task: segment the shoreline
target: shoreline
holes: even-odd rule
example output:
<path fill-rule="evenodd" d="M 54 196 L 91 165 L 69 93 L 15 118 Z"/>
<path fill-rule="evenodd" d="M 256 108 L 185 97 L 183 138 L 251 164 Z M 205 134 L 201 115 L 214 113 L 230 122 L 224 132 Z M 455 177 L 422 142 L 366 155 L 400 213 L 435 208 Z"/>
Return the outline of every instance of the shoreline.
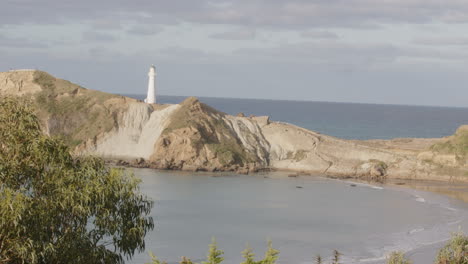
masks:
<path fill-rule="evenodd" d="M 439 195 L 446 198 L 454 199 L 464 205 L 468 205 L 468 183 L 435 181 L 427 180 L 392 179 L 388 179 L 387 181 L 380 183 L 369 181 L 365 181 L 357 179 L 341 179 L 337 178 L 335 179 L 351 183 L 354 182 L 361 184 L 372 186 L 386 187 L 418 191 Z M 447 238 L 448 239 L 443 239 L 426 244 L 416 248 L 405 251 L 403 251 L 404 255 L 412 261 L 412 264 L 422 264 L 433 263 L 436 258 L 439 251 L 451 239 Z M 385 260 L 378 260 L 367 262 L 366 263 L 376 264 L 385 263 Z M 420 197 L 416 199 L 421 199 L 425 202 L 423 198 Z M 460 225 L 459 230 L 463 231 Z M 459 209 L 468 211 L 468 210 L 461 208 Z"/>
<path fill-rule="evenodd" d="M 139 163 L 137 159 L 134 164 L 125 161 L 123 164 L 120 160 L 106 159 L 106 165 L 126 169 L 149 169 L 158 171 L 180 173 L 207 173 L 215 177 L 220 177 L 224 174 L 245 175 L 260 175 L 266 173 L 273 173 L 285 178 L 316 177 L 320 177 L 337 180 L 345 182 L 354 182 L 362 184 L 366 184 L 374 186 L 379 185 L 385 185 L 395 187 L 409 188 L 415 190 L 425 191 L 439 194 L 456 199 L 468 204 L 468 181 L 451 181 L 428 179 L 394 178 L 386 178 L 378 179 L 370 177 L 346 177 L 320 173 L 285 169 L 280 170 L 267 168 L 253 172 L 245 173 L 238 171 L 216 171 L 194 170 L 185 170 L 165 169 L 155 168 L 143 161 Z"/>
<path fill-rule="evenodd" d="M 134 159 L 103 158 L 107 165 L 126 168 L 143 168 L 164 171 L 184 172 L 193 173 L 230 173 L 246 175 L 252 175 L 265 172 L 284 173 L 290 175 L 296 175 L 293 177 L 306 176 L 313 176 L 315 175 L 325 177 L 332 179 L 347 180 L 351 180 L 370 183 L 383 183 L 403 186 L 408 184 L 413 183 L 415 187 L 424 186 L 417 183 L 438 183 L 446 185 L 459 184 L 466 186 L 468 193 L 468 177 L 451 177 L 448 181 L 446 177 L 422 177 L 414 178 L 410 176 L 406 177 L 392 177 L 387 175 L 383 176 L 373 176 L 369 175 L 365 176 L 344 176 L 341 174 L 329 173 L 321 171 L 315 171 L 283 168 L 279 169 L 277 168 L 257 167 L 253 170 L 247 170 L 243 168 L 220 170 L 210 170 L 193 168 L 187 169 L 178 169 L 172 168 L 168 169 L 160 168 L 142 158 Z M 467 197 L 462 199 L 466 202 L 468 202 L 468 194 Z"/>
<path fill-rule="evenodd" d="M 420 191 L 439 195 L 446 198 L 454 199 L 462 204 L 467 205 L 468 203 L 468 183 L 434 181 L 424 180 L 397 180 L 393 179 L 380 185 L 385 186 L 401 188 L 409 190 Z M 405 256 L 411 259 L 413 264 L 422 264 L 433 263 L 439 251 L 450 240 L 449 239 L 442 239 L 438 241 L 413 249 L 404 252 Z M 460 225 L 459 227 L 460 231 L 464 232 Z"/>
<path fill-rule="evenodd" d="M 119 164 L 119 162 L 114 160 L 106 160 L 107 165 L 127 169 L 148 169 L 165 172 L 184 173 L 200 173 L 209 174 L 213 177 L 221 177 L 226 175 L 224 174 L 241 175 L 251 175 L 256 176 L 268 173 L 273 173 L 281 178 L 319 177 L 347 182 L 352 182 L 374 186 L 382 185 L 386 186 L 407 188 L 415 190 L 424 191 L 439 194 L 448 197 L 453 198 L 468 204 L 468 182 L 460 181 L 453 181 L 449 182 L 441 180 L 425 179 L 384 178 L 381 180 L 376 180 L 370 177 L 366 178 L 360 177 L 345 177 L 304 171 L 288 170 L 266 169 L 248 173 L 244 173 L 237 171 L 204 171 L 178 170 L 153 168 L 143 163 L 143 166 L 134 166 L 128 163 L 124 164 Z"/>

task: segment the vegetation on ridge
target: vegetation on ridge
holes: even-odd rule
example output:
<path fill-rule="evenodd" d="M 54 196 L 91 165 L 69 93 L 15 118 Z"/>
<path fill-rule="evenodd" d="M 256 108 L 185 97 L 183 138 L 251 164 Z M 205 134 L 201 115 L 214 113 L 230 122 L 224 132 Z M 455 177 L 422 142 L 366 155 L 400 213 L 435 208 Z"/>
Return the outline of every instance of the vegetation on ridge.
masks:
<path fill-rule="evenodd" d="M 60 135 L 65 143 L 73 148 L 88 139 L 97 136 L 101 133 L 109 131 L 114 127 L 115 117 L 108 107 L 105 106 L 105 101 L 118 96 L 102 92 L 90 90 L 83 88 L 68 81 L 57 79 L 45 72 L 37 71 L 34 74 L 34 82 L 40 85 L 43 89 L 34 95 L 34 100 L 38 115 L 42 119 L 49 119 L 47 126 L 51 135 Z"/>
<path fill-rule="evenodd" d="M 464 127 L 460 127 L 456 132 L 456 133 L 443 142 L 438 143 L 431 146 L 431 150 L 445 154 L 454 154 L 460 157 L 466 157 L 468 153 L 468 128 Z"/>
<path fill-rule="evenodd" d="M 153 220 L 149 215 L 153 202 L 139 192 L 139 181 L 132 176 L 124 174 L 122 170 L 107 168 L 101 159 L 89 157 L 74 158 L 70 155 L 68 147 L 60 140 L 43 135 L 37 118 L 29 107 L 11 98 L 2 98 L 0 104 L 0 263 L 29 263 L 33 264 L 86 263 L 124 263 L 124 257 L 130 257 L 137 251 L 142 251 L 145 247 L 144 238 L 147 232 L 153 228 Z"/>

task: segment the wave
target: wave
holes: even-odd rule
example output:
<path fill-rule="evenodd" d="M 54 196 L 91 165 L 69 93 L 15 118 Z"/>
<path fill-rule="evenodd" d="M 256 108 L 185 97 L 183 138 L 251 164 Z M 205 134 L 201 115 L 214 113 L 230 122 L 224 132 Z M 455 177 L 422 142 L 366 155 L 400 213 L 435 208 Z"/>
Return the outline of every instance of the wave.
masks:
<path fill-rule="evenodd" d="M 420 202 L 425 203 L 426 201 L 424 198 L 417 195 L 414 195 L 416 201 Z"/>
<path fill-rule="evenodd" d="M 418 228 L 410 230 L 407 234 L 409 234 L 409 235 L 421 232 L 425 230 L 425 228 Z"/>
<path fill-rule="evenodd" d="M 348 184 L 352 184 L 352 185 L 365 187 L 378 190 L 382 190 L 385 188 L 383 187 L 374 185 L 365 183 L 358 182 L 352 181 L 348 181 L 337 179 L 338 181 L 343 182 Z"/>

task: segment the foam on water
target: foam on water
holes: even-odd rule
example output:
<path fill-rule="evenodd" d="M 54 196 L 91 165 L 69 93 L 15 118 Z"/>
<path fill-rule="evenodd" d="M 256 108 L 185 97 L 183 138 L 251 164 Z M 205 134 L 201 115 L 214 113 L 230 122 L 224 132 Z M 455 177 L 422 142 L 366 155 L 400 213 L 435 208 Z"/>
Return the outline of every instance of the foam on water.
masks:
<path fill-rule="evenodd" d="M 374 185 L 365 183 L 357 182 L 353 181 L 349 181 L 337 179 L 332 179 L 330 180 L 334 180 L 350 184 L 357 186 L 365 187 L 378 190 L 384 190 L 384 187 Z"/>
<path fill-rule="evenodd" d="M 425 203 L 427 201 L 425 199 L 419 196 L 415 195 L 415 200 L 419 202 Z"/>
<path fill-rule="evenodd" d="M 357 263 L 375 263 L 377 264 L 384 263 L 390 253 L 396 251 L 408 252 L 423 247 L 444 243 L 450 239 L 450 234 L 454 232 L 460 231 L 463 224 L 467 227 L 468 219 L 468 212 L 465 210 L 456 209 L 447 204 L 447 201 L 435 200 L 427 200 L 422 197 L 419 191 L 403 190 L 401 191 L 412 193 L 412 197 L 418 202 L 422 203 L 448 211 L 447 217 L 451 217 L 453 221 L 445 222 L 440 222 L 432 226 L 416 227 L 406 232 L 394 233 L 386 236 L 390 237 L 390 243 L 383 247 L 379 248 L 369 248 L 375 257 L 367 258 L 356 257 L 352 260 L 343 262 L 346 264 Z M 386 240 L 384 237 L 382 240 Z M 414 194 L 416 192 L 419 194 Z"/>
<path fill-rule="evenodd" d="M 414 229 L 409 231 L 408 234 L 411 235 L 415 233 L 417 233 L 421 232 L 425 230 L 425 228 L 416 228 Z"/>

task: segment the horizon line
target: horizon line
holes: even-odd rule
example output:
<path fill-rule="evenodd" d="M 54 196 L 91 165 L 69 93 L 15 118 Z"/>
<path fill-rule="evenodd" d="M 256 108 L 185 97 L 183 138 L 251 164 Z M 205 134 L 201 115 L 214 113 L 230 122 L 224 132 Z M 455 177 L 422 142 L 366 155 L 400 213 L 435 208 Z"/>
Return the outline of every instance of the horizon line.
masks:
<path fill-rule="evenodd" d="M 229 99 L 252 100 L 275 101 L 300 102 L 298 103 L 321 103 L 342 104 L 346 104 L 369 105 L 392 106 L 422 107 L 448 108 L 468 109 L 468 106 L 458 106 L 436 105 L 412 104 L 385 103 L 378 103 L 360 102 L 338 101 L 322 101 L 293 99 L 282 99 L 260 98 L 253 98 L 231 97 L 205 96 L 185 95 L 172 95 L 162 94 L 158 96 L 186 97 L 184 98 L 193 97 L 201 98 L 224 99 Z M 123 96 L 134 95 L 140 95 L 145 96 L 145 94 L 129 93 L 115 93 Z"/>

